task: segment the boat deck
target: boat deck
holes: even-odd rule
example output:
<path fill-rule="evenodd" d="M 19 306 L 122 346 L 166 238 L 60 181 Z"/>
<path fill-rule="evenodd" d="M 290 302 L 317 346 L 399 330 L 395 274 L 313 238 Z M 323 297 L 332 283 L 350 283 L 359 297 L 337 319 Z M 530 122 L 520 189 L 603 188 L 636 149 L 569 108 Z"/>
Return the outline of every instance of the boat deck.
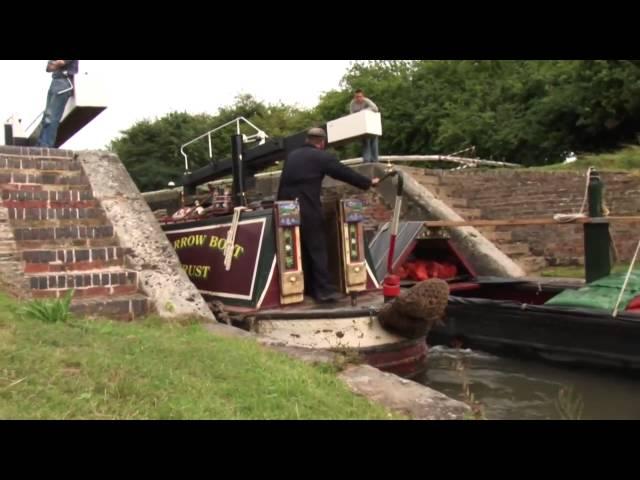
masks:
<path fill-rule="evenodd" d="M 313 298 L 306 296 L 303 302 L 289 305 L 267 310 L 262 310 L 255 315 L 260 318 L 267 318 L 275 316 L 282 317 L 293 317 L 299 315 L 305 317 L 316 314 L 316 315 L 327 316 L 328 311 L 333 316 L 360 314 L 372 312 L 377 312 L 384 302 L 381 290 L 372 292 L 365 292 L 357 295 L 355 305 L 353 305 L 351 297 L 345 296 L 337 302 L 324 304 L 315 302 Z"/>

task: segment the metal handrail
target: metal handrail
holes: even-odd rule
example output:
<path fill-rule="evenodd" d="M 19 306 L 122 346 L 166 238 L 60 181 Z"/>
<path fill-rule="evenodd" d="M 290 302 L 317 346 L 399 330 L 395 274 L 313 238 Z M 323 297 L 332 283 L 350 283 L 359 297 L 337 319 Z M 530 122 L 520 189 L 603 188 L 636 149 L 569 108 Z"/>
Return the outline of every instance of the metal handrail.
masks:
<path fill-rule="evenodd" d="M 189 168 L 188 157 L 184 150 L 185 147 L 193 143 L 206 137 L 208 138 L 209 154 L 209 158 L 213 158 L 213 153 L 211 135 L 216 132 L 235 123 L 236 125 L 236 131 L 239 136 L 240 132 L 240 122 L 243 121 L 253 128 L 257 133 L 245 138 L 245 142 L 259 138 L 262 144 L 268 136 L 265 132 L 260 129 L 244 117 L 237 117 L 237 118 L 213 129 L 187 142 L 180 147 L 180 151 L 185 160 L 185 172 L 189 172 Z"/>

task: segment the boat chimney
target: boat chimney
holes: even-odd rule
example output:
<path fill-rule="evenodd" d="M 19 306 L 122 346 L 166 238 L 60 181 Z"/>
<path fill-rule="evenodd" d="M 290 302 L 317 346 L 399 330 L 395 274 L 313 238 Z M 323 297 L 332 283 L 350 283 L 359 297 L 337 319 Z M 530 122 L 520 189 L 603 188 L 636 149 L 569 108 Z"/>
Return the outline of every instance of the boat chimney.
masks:
<path fill-rule="evenodd" d="M 247 204 L 245 193 L 245 182 L 243 170 L 243 138 L 241 134 L 236 134 L 231 137 L 232 145 L 232 174 L 233 178 L 232 185 L 232 195 L 235 206 L 246 206 Z"/>

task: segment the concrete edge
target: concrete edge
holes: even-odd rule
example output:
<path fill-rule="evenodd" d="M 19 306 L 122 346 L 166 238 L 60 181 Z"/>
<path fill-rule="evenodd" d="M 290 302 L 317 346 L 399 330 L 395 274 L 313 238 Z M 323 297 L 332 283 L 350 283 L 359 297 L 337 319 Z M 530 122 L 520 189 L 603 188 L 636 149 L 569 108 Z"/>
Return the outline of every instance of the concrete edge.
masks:
<path fill-rule="evenodd" d="M 175 252 L 152 212 L 117 155 L 104 151 L 81 151 L 76 155 L 90 183 L 95 197 L 100 203 L 113 227 L 121 246 L 130 249 L 130 253 L 127 257 L 127 267 L 138 272 L 140 289 L 151 299 L 159 316 L 170 318 L 186 315 L 191 315 L 213 321 L 217 321 L 203 298 L 185 273 Z"/>

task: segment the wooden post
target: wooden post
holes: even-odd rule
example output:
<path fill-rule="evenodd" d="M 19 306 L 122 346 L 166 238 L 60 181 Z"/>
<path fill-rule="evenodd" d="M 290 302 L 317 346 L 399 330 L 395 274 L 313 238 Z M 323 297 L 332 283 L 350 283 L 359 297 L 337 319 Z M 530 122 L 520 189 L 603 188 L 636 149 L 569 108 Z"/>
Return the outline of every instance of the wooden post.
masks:
<path fill-rule="evenodd" d="M 589 283 L 609 275 L 611 271 L 610 241 L 609 226 L 608 222 L 600 223 L 584 223 L 585 282 Z M 598 172 L 594 170 L 591 170 L 588 186 L 588 205 L 589 217 L 594 218 L 602 217 L 602 203 L 604 187 Z"/>

